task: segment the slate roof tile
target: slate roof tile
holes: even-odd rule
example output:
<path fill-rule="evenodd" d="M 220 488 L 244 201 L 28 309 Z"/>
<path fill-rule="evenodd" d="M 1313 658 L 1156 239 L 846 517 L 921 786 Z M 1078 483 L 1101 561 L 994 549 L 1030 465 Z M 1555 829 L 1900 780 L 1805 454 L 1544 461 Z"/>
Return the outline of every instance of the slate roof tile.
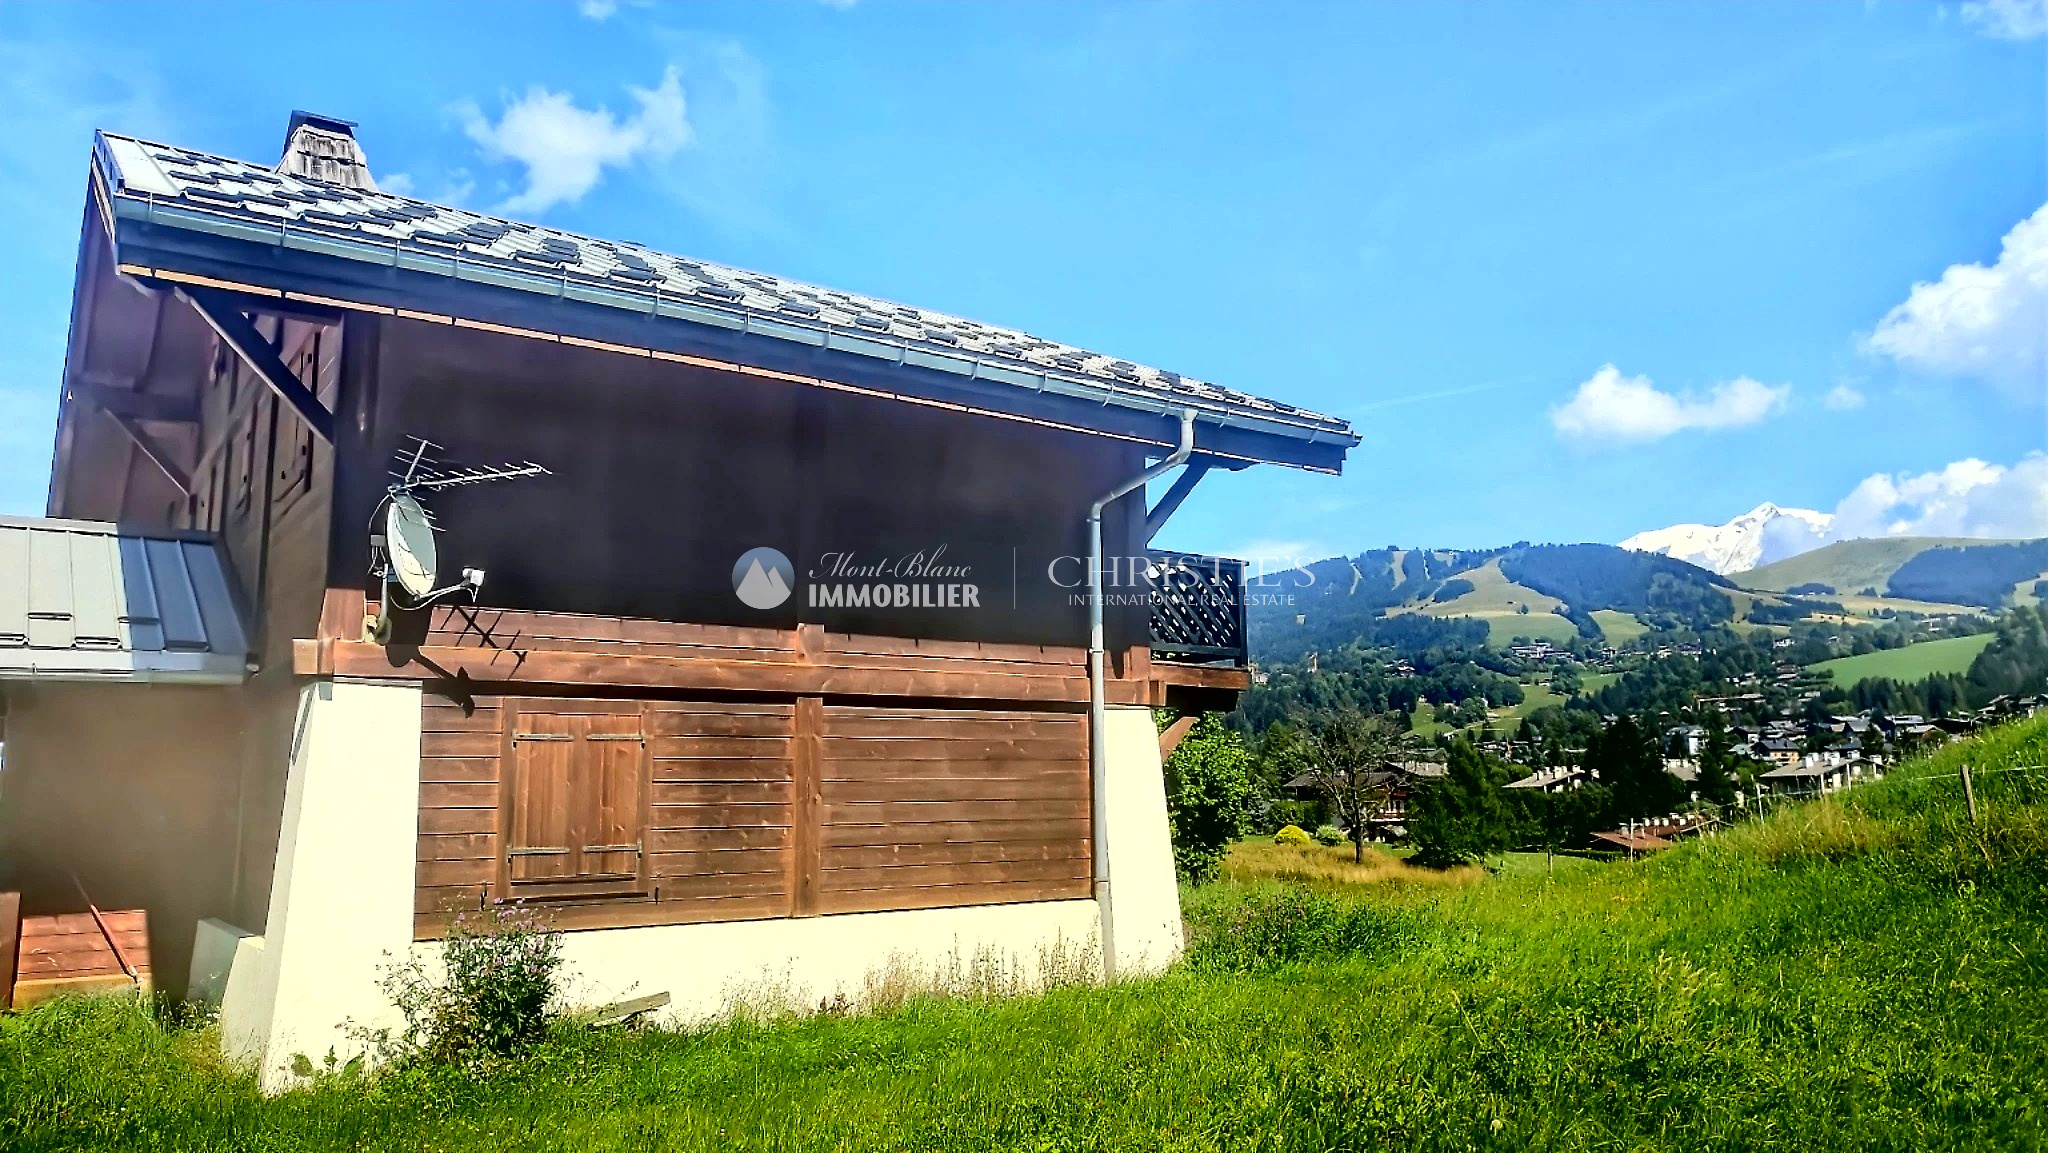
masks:
<path fill-rule="evenodd" d="M 268 167 L 102 133 L 103 140 L 135 143 L 130 155 L 150 157 L 182 201 L 211 212 L 250 216 L 270 226 L 298 224 L 326 234 L 354 235 L 382 245 L 414 246 L 444 255 L 453 247 L 467 259 L 493 259 L 553 274 L 587 276 L 631 291 L 684 292 L 730 307 L 923 342 L 1023 368 L 1094 378 L 1109 386 L 1171 400 L 1178 397 L 1259 414 L 1277 414 L 1335 439 L 1353 439 L 1347 422 L 1183 376 L 976 321 L 661 252 L 628 242 L 598 239 L 381 192 L 374 193 L 273 172 Z M 104 147 L 98 152 L 114 187 L 121 188 L 120 161 Z M 158 202 L 174 199 L 152 192 Z"/>

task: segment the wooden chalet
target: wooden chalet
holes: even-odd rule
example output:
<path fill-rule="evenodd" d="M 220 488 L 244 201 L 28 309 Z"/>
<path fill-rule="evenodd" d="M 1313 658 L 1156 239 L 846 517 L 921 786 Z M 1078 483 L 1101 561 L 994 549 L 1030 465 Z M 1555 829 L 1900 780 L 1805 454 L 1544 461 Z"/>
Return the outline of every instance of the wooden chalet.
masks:
<path fill-rule="evenodd" d="M 0 690 L 6 693 L 5 852 L 26 913 L 73 914 L 75 874 L 104 906 L 147 911 L 159 986 L 221 999 L 226 1044 L 281 1084 L 293 1054 L 349 1049 L 344 1026 L 390 1019 L 375 975 L 388 956 L 430 946 L 457 916 L 512 902 L 540 909 L 561 929 L 578 996 L 672 993 L 676 1013 L 708 1012 L 768 978 L 808 1004 L 879 969 L 996 953 L 1028 971 L 1051 949 L 1094 950 L 1110 972 L 1156 969 L 1181 945 L 1153 708 L 1226 709 L 1248 682 L 1241 562 L 1152 550 L 1153 535 L 1204 474 L 1266 462 L 1334 474 L 1357 439 L 1344 421 L 992 325 L 382 192 L 348 122 L 294 113 L 281 161 L 261 165 L 102 132 L 92 148 L 47 520 L 0 530 Z M 426 469 L 536 462 L 547 475 L 426 490 L 444 584 L 469 568 L 484 576 L 429 604 L 397 592 L 385 517 L 418 438 L 431 442 Z M 1139 479 L 1185 465 L 1150 510 Z"/>

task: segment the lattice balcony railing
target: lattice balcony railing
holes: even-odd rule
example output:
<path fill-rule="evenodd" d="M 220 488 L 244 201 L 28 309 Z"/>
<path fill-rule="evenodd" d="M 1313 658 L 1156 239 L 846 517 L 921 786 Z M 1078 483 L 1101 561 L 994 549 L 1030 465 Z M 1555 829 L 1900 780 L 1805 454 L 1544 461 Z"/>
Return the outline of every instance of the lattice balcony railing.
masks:
<path fill-rule="evenodd" d="M 1244 581 L 1245 561 L 1160 550 L 1149 551 L 1151 652 L 1155 658 L 1175 662 L 1245 666 L 1248 657 Z"/>

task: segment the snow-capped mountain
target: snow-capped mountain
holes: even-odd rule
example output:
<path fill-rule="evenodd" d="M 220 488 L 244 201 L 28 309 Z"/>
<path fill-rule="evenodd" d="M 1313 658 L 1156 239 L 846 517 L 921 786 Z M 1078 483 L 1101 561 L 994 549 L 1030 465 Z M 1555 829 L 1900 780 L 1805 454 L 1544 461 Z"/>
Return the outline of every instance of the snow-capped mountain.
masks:
<path fill-rule="evenodd" d="M 1724 575 L 1738 573 L 1815 548 L 1824 543 L 1833 519 L 1831 515 L 1807 509 L 1781 508 L 1768 502 L 1721 525 L 1683 524 L 1638 533 L 1619 543 L 1625 549 L 1669 555 Z"/>

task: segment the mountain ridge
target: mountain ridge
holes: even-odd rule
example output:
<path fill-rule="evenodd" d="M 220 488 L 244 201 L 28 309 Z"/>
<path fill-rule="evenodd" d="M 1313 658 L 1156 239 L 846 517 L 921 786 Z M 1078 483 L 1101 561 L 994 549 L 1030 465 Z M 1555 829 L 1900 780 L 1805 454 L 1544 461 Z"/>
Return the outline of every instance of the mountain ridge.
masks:
<path fill-rule="evenodd" d="M 1638 532 L 1619 543 L 1623 549 L 1671 556 L 1725 576 L 1741 573 L 1810 550 L 1823 541 L 1835 518 L 1815 510 L 1782 507 L 1768 501 L 1720 525 L 1686 523 Z"/>

